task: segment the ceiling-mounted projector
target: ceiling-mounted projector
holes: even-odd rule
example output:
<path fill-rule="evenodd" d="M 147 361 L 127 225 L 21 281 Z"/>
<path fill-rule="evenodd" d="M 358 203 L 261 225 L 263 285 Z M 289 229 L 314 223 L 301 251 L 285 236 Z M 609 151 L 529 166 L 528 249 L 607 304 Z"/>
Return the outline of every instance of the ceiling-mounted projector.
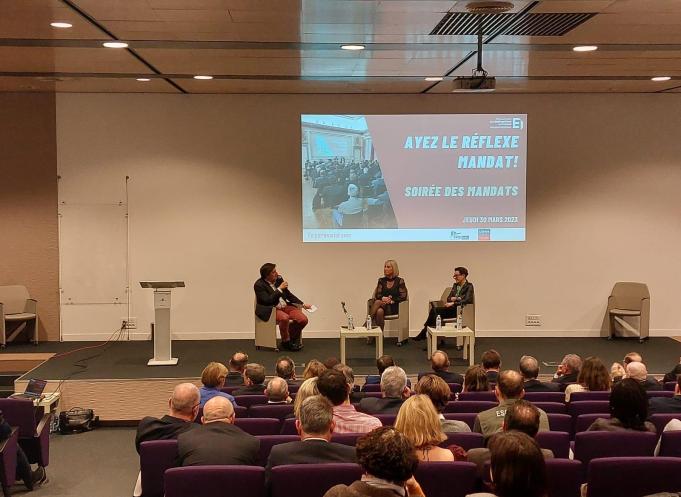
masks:
<path fill-rule="evenodd" d="M 452 92 L 465 93 L 490 92 L 494 91 L 496 87 L 496 81 L 495 77 L 489 76 L 485 72 L 485 74 L 466 77 L 457 77 L 452 82 Z"/>

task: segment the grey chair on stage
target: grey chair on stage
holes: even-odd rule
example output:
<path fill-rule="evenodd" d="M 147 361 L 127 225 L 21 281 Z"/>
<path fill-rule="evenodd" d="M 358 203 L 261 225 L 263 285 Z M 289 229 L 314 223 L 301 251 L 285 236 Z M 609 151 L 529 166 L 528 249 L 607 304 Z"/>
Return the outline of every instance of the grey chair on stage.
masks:
<path fill-rule="evenodd" d="M 475 302 L 463 306 L 462 313 L 462 327 L 467 327 L 473 331 L 475 331 Z M 429 307 L 428 312 L 430 312 L 430 306 L 437 305 L 443 306 L 446 302 L 447 298 L 451 292 L 452 287 L 446 287 L 443 292 L 440 299 L 429 302 Z M 443 324 L 456 322 L 456 318 L 444 318 L 442 320 Z M 463 338 L 456 338 L 456 345 L 459 346 L 463 345 Z"/>
<path fill-rule="evenodd" d="M 646 284 L 633 282 L 617 282 L 614 286 L 609 297 L 607 306 L 609 326 L 608 333 L 608 339 L 624 333 L 628 336 L 638 337 L 640 343 L 648 338 L 649 334 L 650 306 L 650 294 Z"/>
<path fill-rule="evenodd" d="M 398 303 L 398 314 L 386 314 L 384 317 L 385 322 L 384 327 L 384 336 L 395 336 L 396 332 L 398 340 L 397 347 L 401 346 L 409 340 L 409 299 L 407 299 Z M 367 300 L 367 314 L 369 314 L 375 298 L 375 296 Z"/>
<path fill-rule="evenodd" d="M 4 348 L 7 342 L 14 341 L 21 332 L 26 330 L 30 341 L 37 345 L 38 341 L 38 325 L 37 300 L 30 298 L 27 288 L 19 285 L 13 285 L 9 286 L 0 286 L 0 347 Z"/>

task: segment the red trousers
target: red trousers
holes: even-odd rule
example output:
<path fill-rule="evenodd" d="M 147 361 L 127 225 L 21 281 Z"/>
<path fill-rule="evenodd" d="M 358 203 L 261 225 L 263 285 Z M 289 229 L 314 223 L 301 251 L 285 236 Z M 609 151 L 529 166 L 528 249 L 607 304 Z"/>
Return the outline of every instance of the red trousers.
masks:
<path fill-rule="evenodd" d="M 294 306 L 288 305 L 282 309 L 276 308 L 276 321 L 279 326 L 282 341 L 287 341 L 291 340 L 296 341 L 301 337 L 303 328 L 308 324 L 308 318 L 302 310 Z"/>

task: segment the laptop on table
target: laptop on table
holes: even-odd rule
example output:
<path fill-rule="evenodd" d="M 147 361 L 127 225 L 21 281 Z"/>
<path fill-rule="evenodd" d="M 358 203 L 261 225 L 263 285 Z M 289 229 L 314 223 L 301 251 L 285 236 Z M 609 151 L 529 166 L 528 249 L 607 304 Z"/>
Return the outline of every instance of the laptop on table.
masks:
<path fill-rule="evenodd" d="M 25 392 L 17 394 L 13 394 L 10 398 L 16 398 L 29 400 L 33 400 L 40 399 L 46 386 L 47 382 L 46 380 L 32 378 L 30 379 L 26 388 Z"/>

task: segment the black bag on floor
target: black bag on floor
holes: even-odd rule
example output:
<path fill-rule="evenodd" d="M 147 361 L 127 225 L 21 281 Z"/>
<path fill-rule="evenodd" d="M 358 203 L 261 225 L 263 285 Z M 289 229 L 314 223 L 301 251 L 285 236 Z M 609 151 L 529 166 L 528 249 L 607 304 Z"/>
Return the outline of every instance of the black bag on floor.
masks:
<path fill-rule="evenodd" d="M 84 409 L 75 407 L 67 411 L 61 411 L 59 415 L 59 430 L 61 434 L 79 433 L 92 430 L 98 421 L 98 416 L 95 416 L 93 409 Z"/>

